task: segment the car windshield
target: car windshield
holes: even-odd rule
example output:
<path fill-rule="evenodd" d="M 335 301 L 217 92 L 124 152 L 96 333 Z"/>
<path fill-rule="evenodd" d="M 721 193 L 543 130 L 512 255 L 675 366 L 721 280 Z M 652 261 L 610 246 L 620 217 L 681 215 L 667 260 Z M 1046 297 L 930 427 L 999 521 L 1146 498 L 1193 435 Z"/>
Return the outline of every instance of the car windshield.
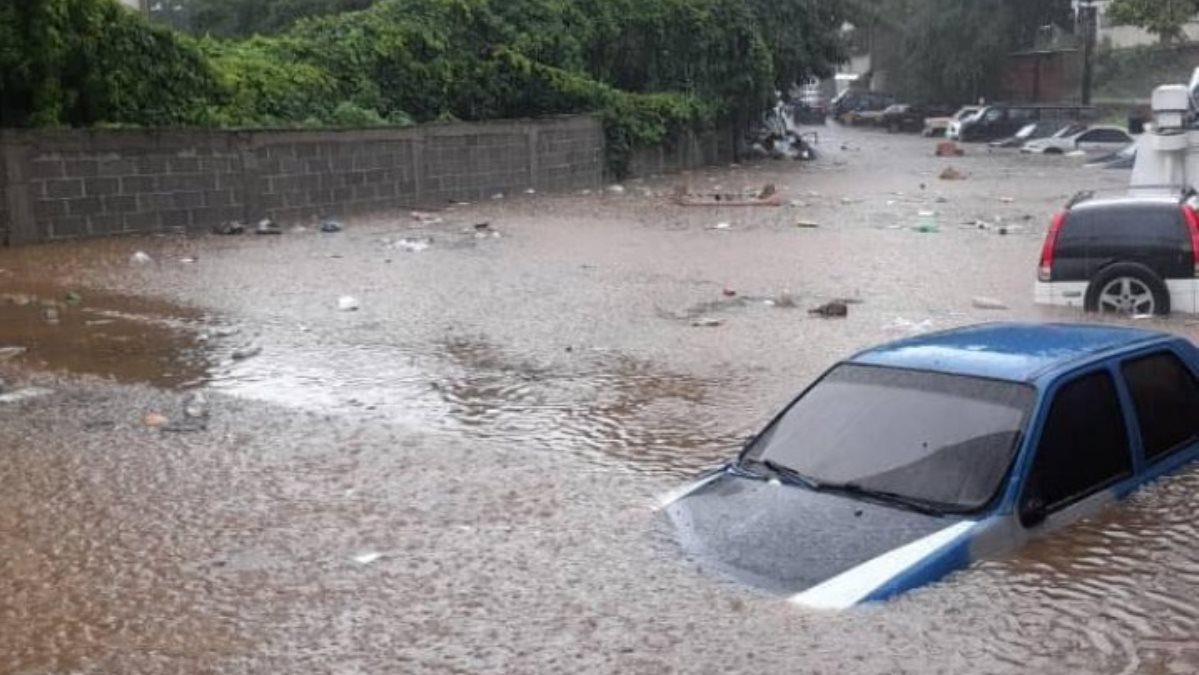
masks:
<path fill-rule="evenodd" d="M 1032 136 L 1037 129 L 1037 124 L 1029 124 L 1021 128 L 1014 136 L 1018 139 L 1026 139 Z"/>
<path fill-rule="evenodd" d="M 928 372 L 847 364 L 836 367 L 796 402 L 750 445 L 745 459 L 789 468 L 826 487 L 845 487 L 903 496 L 955 511 L 973 511 L 992 500 L 1010 466 L 1035 396 L 1031 387 L 1015 383 Z"/>
<path fill-rule="evenodd" d="M 1087 127 L 1084 125 L 1071 124 L 1063 127 L 1054 134 L 1052 138 L 1066 138 L 1080 134 L 1086 131 Z"/>

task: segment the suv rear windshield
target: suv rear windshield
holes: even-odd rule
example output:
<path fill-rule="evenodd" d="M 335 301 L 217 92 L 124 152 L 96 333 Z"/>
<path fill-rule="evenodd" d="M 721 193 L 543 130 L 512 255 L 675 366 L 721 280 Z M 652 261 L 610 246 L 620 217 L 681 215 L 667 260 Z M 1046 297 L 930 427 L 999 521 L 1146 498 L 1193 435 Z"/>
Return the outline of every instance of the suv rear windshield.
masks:
<path fill-rule="evenodd" d="M 1148 240 L 1156 240 L 1162 243 L 1187 243 L 1187 231 L 1181 210 L 1177 205 L 1128 203 L 1130 204 L 1108 205 L 1101 208 L 1082 208 L 1071 211 L 1067 223 L 1060 236 L 1059 246 L 1065 248 L 1075 245 L 1081 246 L 1099 239 L 1106 245 L 1143 245 Z M 1130 227 L 1130 223 L 1135 223 L 1135 227 Z"/>
<path fill-rule="evenodd" d="M 920 371 L 846 364 L 836 367 L 788 409 L 751 447 L 746 456 L 749 460 L 768 461 L 790 468 L 826 485 L 854 485 L 870 491 L 889 492 L 956 511 L 978 510 L 994 497 L 1011 464 L 1035 396 L 1032 388 L 1021 384 Z"/>

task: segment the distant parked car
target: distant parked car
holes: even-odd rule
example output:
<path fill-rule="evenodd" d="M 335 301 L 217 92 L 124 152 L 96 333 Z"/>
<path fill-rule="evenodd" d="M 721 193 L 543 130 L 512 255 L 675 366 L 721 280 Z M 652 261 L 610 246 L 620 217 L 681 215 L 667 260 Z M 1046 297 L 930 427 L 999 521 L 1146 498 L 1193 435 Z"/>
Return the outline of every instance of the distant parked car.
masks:
<path fill-rule="evenodd" d="M 990 142 L 990 146 L 1000 148 L 1020 148 L 1030 141 L 1059 134 L 1072 134 L 1079 130 L 1086 129 L 1085 125 L 1069 124 L 1064 124 L 1060 122 L 1037 122 L 1025 126 L 1012 136 Z"/>
<path fill-rule="evenodd" d="M 1149 482 L 1199 459 L 1199 351 L 1188 340 L 1163 333 L 1112 326 L 992 324 L 915 337 L 862 352 L 836 365 L 802 393 L 745 446 L 737 459 L 661 499 L 682 550 L 707 573 L 736 580 L 810 608 L 839 609 L 887 599 L 936 580 L 977 560 L 1006 555 L 1024 543 L 1096 513 Z"/>
<path fill-rule="evenodd" d="M 928 137 L 945 136 L 951 124 L 956 121 L 960 122 L 969 118 L 975 115 L 982 109 L 981 106 L 964 106 L 952 115 L 947 117 L 934 117 L 926 118 L 924 124 L 923 135 Z"/>
<path fill-rule="evenodd" d="M 895 133 L 903 131 L 912 132 L 919 132 L 924 128 L 926 119 L 930 117 L 944 116 L 950 112 L 946 107 L 934 105 L 910 104 L 894 104 L 882 112 L 881 125 L 890 132 Z"/>
<path fill-rule="evenodd" d="M 1130 143 L 1122 148 L 1118 151 L 1098 158 L 1092 162 L 1088 163 L 1087 167 L 1110 169 L 1132 169 L 1135 164 L 1137 153 L 1138 143 Z"/>
<path fill-rule="evenodd" d="M 1010 136 L 1029 124 L 1036 122 L 1084 122 L 1097 116 L 1095 109 L 1089 106 L 1028 104 L 1029 105 L 998 104 L 986 106 L 977 114 L 967 119 L 953 122 L 947 131 L 947 137 L 953 140 L 968 141 L 989 141 Z"/>
<path fill-rule="evenodd" d="M 850 89 L 839 94 L 832 102 L 832 115 L 839 121 L 845 121 L 846 116 L 856 113 L 879 112 L 895 102 L 893 97 L 886 94 Z"/>
<path fill-rule="evenodd" d="M 1030 141 L 1023 146 L 1022 152 L 1037 154 L 1063 154 L 1076 151 L 1093 152 L 1111 152 L 1116 151 L 1134 142 L 1133 138 L 1121 128 L 1112 126 L 1095 126 L 1077 132 L 1072 135 L 1056 134 L 1050 137 Z"/>
<path fill-rule="evenodd" d="M 1177 195 L 1084 200 L 1055 216 L 1045 240 L 1038 270 L 1035 299 L 1038 304 L 1081 307 L 1087 311 L 1137 315 L 1164 315 L 1173 312 L 1195 313 L 1199 307 L 1199 215 Z"/>

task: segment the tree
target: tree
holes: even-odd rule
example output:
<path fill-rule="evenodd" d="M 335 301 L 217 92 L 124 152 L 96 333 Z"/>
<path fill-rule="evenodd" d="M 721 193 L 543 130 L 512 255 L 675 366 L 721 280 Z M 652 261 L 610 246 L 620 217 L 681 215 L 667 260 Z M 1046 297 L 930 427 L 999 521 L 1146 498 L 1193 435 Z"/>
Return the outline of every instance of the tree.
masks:
<path fill-rule="evenodd" d="M 1107 17 L 1112 23 L 1138 26 L 1158 36 L 1164 42 L 1176 41 L 1183 37 L 1182 27 L 1194 19 L 1199 12 L 1199 0 L 1114 0 L 1108 8 Z"/>
<path fill-rule="evenodd" d="M 184 15 L 181 21 L 187 30 L 198 35 L 210 35 L 222 37 L 242 37 L 257 34 L 273 34 L 284 30 L 299 20 L 365 9 L 374 4 L 376 0 L 188 0 L 175 8 L 169 9 L 171 13 Z"/>
<path fill-rule="evenodd" d="M 221 94 L 208 63 L 192 45 L 167 29 L 150 26 L 145 19 L 110 0 L 25 0 L 0 4 L 0 126 L 86 126 L 106 123 L 168 126 L 201 122 L 206 105 L 219 101 Z"/>

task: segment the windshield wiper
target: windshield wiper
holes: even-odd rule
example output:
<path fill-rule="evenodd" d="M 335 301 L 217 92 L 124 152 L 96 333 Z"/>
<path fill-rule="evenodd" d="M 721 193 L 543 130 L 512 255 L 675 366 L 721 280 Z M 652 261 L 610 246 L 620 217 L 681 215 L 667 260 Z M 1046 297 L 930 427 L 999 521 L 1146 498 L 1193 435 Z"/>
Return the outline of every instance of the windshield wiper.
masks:
<path fill-rule="evenodd" d="M 889 491 L 866 488 L 859 484 L 851 482 L 840 484 L 825 484 L 821 486 L 822 490 L 871 499 L 926 515 L 942 517 L 951 511 L 924 500 Z"/>
<path fill-rule="evenodd" d="M 794 469 L 771 460 L 747 460 L 734 464 L 730 466 L 737 474 L 747 477 L 760 479 L 777 478 L 780 482 L 791 485 L 799 485 L 815 491 L 821 490 L 823 486 L 821 482 Z M 768 476 L 751 470 L 745 465 L 751 462 L 763 466 L 774 476 Z"/>

